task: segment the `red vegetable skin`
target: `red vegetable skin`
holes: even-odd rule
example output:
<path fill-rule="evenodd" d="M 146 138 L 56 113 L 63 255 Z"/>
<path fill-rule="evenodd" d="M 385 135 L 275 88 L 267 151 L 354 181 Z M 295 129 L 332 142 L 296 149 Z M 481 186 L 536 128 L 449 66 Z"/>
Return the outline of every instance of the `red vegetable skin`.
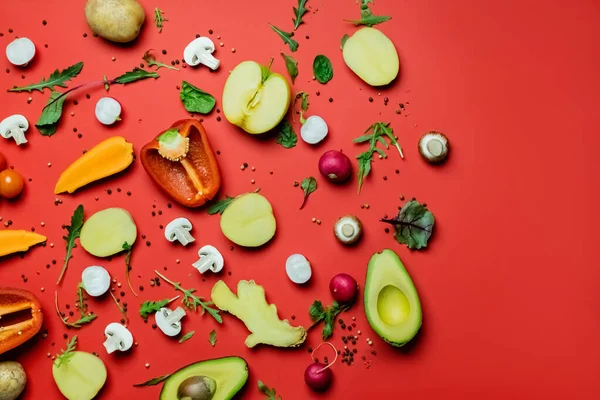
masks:
<path fill-rule="evenodd" d="M 308 386 L 312 389 L 316 391 L 324 391 L 330 386 L 333 376 L 331 369 L 324 364 L 315 362 L 311 364 L 306 368 L 304 376 L 305 381 Z"/>
<path fill-rule="evenodd" d="M 352 302 L 356 298 L 358 291 L 358 284 L 356 280 L 351 276 L 345 273 L 341 273 L 334 276 L 331 280 L 329 286 L 332 296 L 337 302 L 342 303 L 348 303 Z"/>
<path fill-rule="evenodd" d="M 0 196 L 5 198 L 10 199 L 17 197 L 22 192 L 24 185 L 24 181 L 21 175 L 17 172 L 13 170 L 9 169 L 4 169 L 0 174 Z"/>
<path fill-rule="evenodd" d="M 343 152 L 336 150 L 331 150 L 324 153 L 319 160 L 319 172 L 330 181 L 336 183 L 340 183 L 345 181 L 352 175 L 352 165 L 350 160 Z"/>
<path fill-rule="evenodd" d="M 0 154 L 0 171 L 2 171 L 6 169 L 7 167 L 7 161 L 5 157 L 1 152 Z"/>

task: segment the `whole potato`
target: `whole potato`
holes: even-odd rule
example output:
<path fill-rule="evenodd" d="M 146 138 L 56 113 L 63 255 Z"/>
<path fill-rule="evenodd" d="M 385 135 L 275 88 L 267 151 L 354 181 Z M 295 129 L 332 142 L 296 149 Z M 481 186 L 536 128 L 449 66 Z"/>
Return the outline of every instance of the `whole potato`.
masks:
<path fill-rule="evenodd" d="M 0 400 L 13 400 L 17 399 L 24 389 L 27 381 L 26 374 L 20 363 L 12 361 L 0 362 Z"/>
<path fill-rule="evenodd" d="M 88 0 L 85 7 L 85 14 L 87 22 L 93 32 L 106 39 L 114 42 L 125 43 L 134 40 L 138 35 L 145 19 L 144 9 L 137 0 Z"/>

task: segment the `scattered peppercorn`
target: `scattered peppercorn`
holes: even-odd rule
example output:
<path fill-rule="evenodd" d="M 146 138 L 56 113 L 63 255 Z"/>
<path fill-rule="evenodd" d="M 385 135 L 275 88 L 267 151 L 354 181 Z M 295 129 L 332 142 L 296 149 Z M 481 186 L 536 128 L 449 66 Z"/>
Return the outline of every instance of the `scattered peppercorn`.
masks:
<path fill-rule="evenodd" d="M 333 102 L 333 98 L 330 97 L 329 100 L 330 103 Z"/>
<path fill-rule="evenodd" d="M 112 194 L 112 190 L 110 189 L 108 189 L 107 192 L 108 195 L 111 195 Z"/>
<path fill-rule="evenodd" d="M 149 246 L 151 245 L 151 242 L 150 241 L 146 241 L 146 245 Z"/>
<path fill-rule="evenodd" d="M 162 52 L 163 55 L 166 55 L 167 53 L 166 49 L 163 49 Z"/>

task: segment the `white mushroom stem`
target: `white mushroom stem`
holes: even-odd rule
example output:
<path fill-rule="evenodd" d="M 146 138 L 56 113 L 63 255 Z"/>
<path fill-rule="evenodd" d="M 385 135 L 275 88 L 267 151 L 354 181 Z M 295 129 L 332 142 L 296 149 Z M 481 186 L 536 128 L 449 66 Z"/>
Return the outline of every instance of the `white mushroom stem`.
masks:
<path fill-rule="evenodd" d="M 3 138 L 8 139 L 13 138 L 18 146 L 27 142 L 24 132 L 28 130 L 29 124 L 26 118 L 22 115 L 18 114 L 14 114 L 6 118 L 0 122 L 0 134 Z"/>
<path fill-rule="evenodd" d="M 185 229 L 181 226 L 175 228 L 173 233 L 174 233 L 175 238 L 184 246 L 188 245 L 190 243 L 196 241 L 193 237 L 189 232 L 189 230 Z"/>
<path fill-rule="evenodd" d="M 178 323 L 186 314 L 185 310 L 183 308 L 179 307 L 173 311 L 167 313 L 165 320 L 168 325 L 174 325 Z"/>
<path fill-rule="evenodd" d="M 108 334 L 107 337 L 106 341 L 104 343 L 104 347 L 105 347 L 108 354 L 114 353 L 113 352 L 121 349 L 121 340 L 118 336 L 113 334 Z"/>
<path fill-rule="evenodd" d="M 201 57 L 200 62 L 208 67 L 213 70 L 215 70 L 219 67 L 220 63 L 221 62 L 212 55 L 212 54 L 207 51 L 206 51 L 201 55 L 203 56 L 199 57 L 195 54 L 191 57 L 194 62 L 195 65 Z"/>
<path fill-rule="evenodd" d="M 198 253 L 200 259 L 191 265 L 195 268 L 202 274 L 210 270 L 214 273 L 220 272 L 224 265 L 224 261 L 223 257 L 219 251 L 214 247 L 210 245 L 206 245 L 201 248 Z"/>
<path fill-rule="evenodd" d="M 10 128 L 8 132 L 10 136 L 8 137 L 12 137 L 15 141 L 17 145 L 21 145 L 22 144 L 27 143 L 27 139 L 25 137 L 24 131 L 21 127 L 17 126 L 13 126 L 15 127 Z"/>
<path fill-rule="evenodd" d="M 215 262 L 216 260 L 210 255 L 203 255 L 199 260 L 192 264 L 194 268 L 195 268 L 202 274 L 203 274 L 209 270 L 216 272 L 215 269 Z"/>

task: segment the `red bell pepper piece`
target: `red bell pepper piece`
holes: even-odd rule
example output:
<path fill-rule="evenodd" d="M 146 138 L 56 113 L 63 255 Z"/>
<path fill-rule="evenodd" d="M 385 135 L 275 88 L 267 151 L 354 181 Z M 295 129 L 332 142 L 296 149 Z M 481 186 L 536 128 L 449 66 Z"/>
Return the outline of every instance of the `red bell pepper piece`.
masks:
<path fill-rule="evenodd" d="M 14 288 L 0 288 L 0 355 L 22 344 L 37 334 L 41 328 L 43 319 L 40 302 L 34 294 L 26 290 Z"/>
<path fill-rule="evenodd" d="M 163 132 L 141 149 L 140 158 L 145 170 L 156 183 L 176 201 L 180 204 L 189 207 L 200 207 L 215 197 L 220 187 L 220 176 L 215 157 L 208 141 L 206 132 L 200 121 L 193 119 L 176 121 L 171 127 Z"/>

